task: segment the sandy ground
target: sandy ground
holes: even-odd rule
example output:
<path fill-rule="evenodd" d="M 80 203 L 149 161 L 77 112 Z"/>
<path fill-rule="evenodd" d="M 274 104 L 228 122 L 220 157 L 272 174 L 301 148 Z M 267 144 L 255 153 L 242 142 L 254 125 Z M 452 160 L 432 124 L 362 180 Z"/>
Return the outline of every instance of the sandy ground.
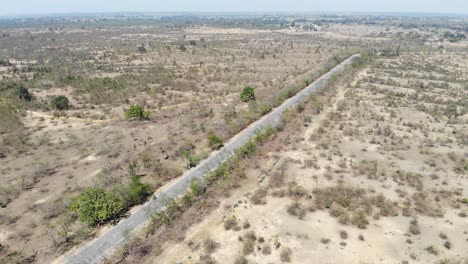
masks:
<path fill-rule="evenodd" d="M 289 263 L 438 263 L 443 260 L 459 261 L 468 258 L 468 238 L 467 205 L 459 201 L 468 194 L 468 181 L 466 172 L 456 170 L 457 160 L 466 166 L 466 149 L 463 142 L 451 136 L 459 133 L 466 134 L 466 116 L 460 116 L 449 122 L 445 116 L 432 117 L 429 113 L 415 109 L 416 101 L 407 97 L 393 106 L 388 107 L 378 91 L 359 81 L 368 76 L 368 69 L 363 71 L 349 85 L 340 84 L 340 89 L 333 105 L 318 115 L 314 115 L 312 123 L 305 128 L 301 119 L 311 113 L 308 108 L 281 132 L 273 151 L 265 153 L 254 161 L 260 168 L 247 170 L 248 180 L 228 198 L 222 200 L 218 209 L 205 217 L 202 222 L 191 227 L 182 243 L 164 245 L 162 255 L 149 257 L 148 263 L 212 263 L 199 257 L 207 254 L 218 263 L 233 263 L 244 254 L 249 263 L 275 263 L 288 262 L 280 256 L 286 247 L 291 250 Z M 374 211 L 369 216 L 369 225 L 364 229 L 351 224 L 343 224 L 326 209 L 309 209 L 302 219 L 288 212 L 288 207 L 295 201 L 306 207 L 313 205 L 318 196 L 313 191 L 340 185 L 363 188 L 370 195 L 382 194 L 397 211 L 396 215 L 384 216 Z M 256 190 L 268 187 L 268 182 L 274 173 L 284 165 L 285 183 L 294 183 L 305 191 L 305 197 L 276 196 L 273 190 L 268 191 L 265 204 L 254 204 L 251 198 Z M 421 57 L 431 62 L 444 57 L 440 55 L 409 56 L 396 59 L 402 64 L 421 63 Z M 256 238 L 254 252 L 247 254 L 243 253 L 244 234 L 254 230 Z M 418 175 L 422 187 L 417 187 L 408 180 L 397 179 L 398 171 Z M 381 127 L 389 126 L 395 135 L 380 136 L 369 131 L 378 122 Z M 225 229 L 225 221 L 234 216 L 241 227 L 247 221 L 249 226 L 236 231 Z M 213 252 L 205 253 L 203 245 L 207 239 L 219 244 Z M 425 155 L 420 146 L 432 138 L 434 144 Z M 425 124 L 419 129 L 407 129 L 403 126 L 413 122 Z M 421 204 L 417 203 L 415 195 L 423 193 L 427 197 Z M 460 91 L 451 98 L 466 98 L 466 91 Z M 416 218 L 418 231 L 410 230 L 411 222 Z M 370 172 L 373 168 L 364 166 L 376 160 L 376 171 Z M 382 119 L 373 115 L 389 116 L 393 110 L 397 116 Z M 318 166 L 312 168 L 306 164 L 308 160 L 314 160 Z M 264 254 L 263 250 L 268 244 L 272 249 L 270 254 Z M 261 183 L 259 178 L 265 171 L 268 177 Z M 455 161 L 447 159 L 448 153 L 454 153 Z M 339 111 L 343 117 L 331 119 Z M 319 126 L 326 129 L 325 133 L 318 133 Z M 326 150 L 321 145 L 326 141 L 329 146 Z M 449 90 L 437 91 L 442 95 L 447 94 Z M 430 88 L 422 93 L 436 92 Z M 468 64 L 459 70 L 466 72 Z M 449 87 L 457 87 L 458 83 L 451 83 Z M 381 66 L 373 64 L 374 71 Z M 463 56 L 454 63 L 463 61 Z M 404 66 L 399 66 L 401 71 L 405 71 Z M 441 216 L 434 217 L 440 210 Z"/>

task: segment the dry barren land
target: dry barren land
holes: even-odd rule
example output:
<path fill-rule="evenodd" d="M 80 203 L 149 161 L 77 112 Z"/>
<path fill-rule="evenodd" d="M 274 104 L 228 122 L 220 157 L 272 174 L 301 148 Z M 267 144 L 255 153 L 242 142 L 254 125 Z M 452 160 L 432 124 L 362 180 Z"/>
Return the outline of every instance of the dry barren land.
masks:
<path fill-rule="evenodd" d="M 468 22 L 464 17 L 441 18 L 322 15 L 284 15 L 249 16 L 124 16 L 90 15 L 64 17 L 0 18 L 0 263 L 42 263 L 61 262 L 64 256 L 95 238 L 132 213 L 156 192 L 199 164 L 231 138 L 352 54 L 364 53 L 366 66 L 353 67 L 325 92 L 286 114 L 284 127 L 245 153 L 245 157 L 224 166 L 223 176 L 211 186 L 194 184 L 183 201 L 172 202 L 171 214 L 155 214 L 142 239 L 128 233 L 128 244 L 108 262 L 148 263 L 276 263 L 281 262 L 312 263 L 429 263 L 447 259 L 453 264 L 467 256 L 467 124 L 468 42 L 465 35 Z"/>
<path fill-rule="evenodd" d="M 184 229 L 184 221 L 174 226 L 184 232 L 173 230 L 176 242 L 159 242 L 158 250 L 151 253 L 161 255 L 144 258 L 147 263 L 427 263 L 466 263 L 468 256 L 468 215 L 467 195 L 468 187 L 466 142 L 468 134 L 466 104 L 467 54 L 404 54 L 398 57 L 378 59 L 361 71 L 352 79 L 335 83 L 337 96 L 319 97 L 306 105 L 304 110 L 296 114 L 274 138 L 262 147 L 262 154 L 253 158 L 243 170 L 244 177 L 238 188 L 229 192 L 229 198 L 220 198 L 215 208 L 198 223 Z"/>

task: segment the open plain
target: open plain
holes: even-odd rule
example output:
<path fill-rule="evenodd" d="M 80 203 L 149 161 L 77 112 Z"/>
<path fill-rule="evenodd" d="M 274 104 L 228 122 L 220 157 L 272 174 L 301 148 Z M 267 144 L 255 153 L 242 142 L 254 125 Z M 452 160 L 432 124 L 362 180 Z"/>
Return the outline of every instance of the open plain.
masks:
<path fill-rule="evenodd" d="M 118 263 L 466 263 L 468 256 L 468 167 L 466 150 L 468 137 L 468 42 L 464 34 L 468 21 L 464 18 L 417 18 L 364 16 L 279 15 L 241 17 L 165 16 L 130 18 L 90 16 L 49 19 L 1 20 L 0 53 L 0 263 L 59 262 L 136 210 L 156 192 L 199 164 L 244 129 L 353 54 L 360 53 L 363 59 L 338 76 L 321 92 L 283 115 L 284 124 L 233 165 L 218 179 L 209 184 L 195 184 L 189 188 L 190 200 L 171 201 L 177 209 L 171 214 L 156 212 L 143 236 L 129 233 L 127 245 L 106 261 Z M 87 195 L 101 195 L 114 202 L 100 216 L 81 210 Z"/>

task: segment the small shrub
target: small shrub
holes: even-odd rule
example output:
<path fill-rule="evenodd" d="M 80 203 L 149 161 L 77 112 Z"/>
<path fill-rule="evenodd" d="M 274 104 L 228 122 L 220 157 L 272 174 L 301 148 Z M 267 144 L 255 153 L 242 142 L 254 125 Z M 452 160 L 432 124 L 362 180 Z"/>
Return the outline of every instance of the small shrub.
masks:
<path fill-rule="evenodd" d="M 340 238 L 343 239 L 347 239 L 348 237 L 348 235 L 346 231 L 344 230 L 342 230 L 338 233 L 340 234 Z"/>
<path fill-rule="evenodd" d="M 196 167 L 198 164 L 202 159 L 202 157 L 200 156 L 194 155 L 189 151 L 191 150 L 185 150 L 183 151 L 182 151 L 181 155 L 186 159 L 187 163 L 187 168 L 190 169 Z"/>
<path fill-rule="evenodd" d="M 452 243 L 451 242 L 447 240 L 444 244 L 444 247 L 448 249 L 451 249 L 452 247 Z"/>
<path fill-rule="evenodd" d="M 365 229 L 369 223 L 369 222 L 364 212 L 362 211 L 358 211 L 358 212 L 354 214 L 352 220 L 352 224 L 356 226 L 361 229 Z"/>
<path fill-rule="evenodd" d="M 219 243 L 218 243 L 212 239 L 211 238 L 207 238 L 204 242 L 203 244 L 206 254 L 210 254 L 214 252 L 219 247 Z"/>
<path fill-rule="evenodd" d="M 28 89 L 23 86 L 18 86 L 16 90 L 16 94 L 21 100 L 26 101 L 31 101 L 33 97 L 32 96 Z"/>
<path fill-rule="evenodd" d="M 253 203 L 251 204 L 257 205 L 262 204 L 266 204 L 266 202 L 267 190 L 263 188 L 258 188 L 251 197 L 250 200 Z"/>
<path fill-rule="evenodd" d="M 418 223 L 416 219 L 413 219 L 410 223 L 409 232 L 414 235 L 419 235 L 421 233 Z"/>
<path fill-rule="evenodd" d="M 91 225 L 95 225 L 102 224 L 114 218 L 120 214 L 125 207 L 123 201 L 117 195 L 99 188 L 88 188 L 85 192 L 78 196 L 74 198 L 70 206 L 70 211 L 78 213 L 78 215 L 80 220 L 87 223 Z"/>
<path fill-rule="evenodd" d="M 193 195 L 195 196 L 199 196 L 204 193 L 204 189 L 196 180 L 192 180 L 191 184 L 190 185 L 190 189 Z"/>
<path fill-rule="evenodd" d="M 300 203 L 296 201 L 297 202 L 294 202 L 290 205 L 288 206 L 287 211 L 290 215 L 292 215 L 296 216 L 300 219 L 302 220 L 305 218 L 306 214 L 306 210 L 303 208 L 302 207 Z"/>
<path fill-rule="evenodd" d="M 142 183 L 138 176 L 131 176 L 129 184 L 117 187 L 116 192 L 121 196 L 123 201 L 125 201 L 127 207 L 143 202 L 151 193 L 151 186 L 148 184 Z"/>
<path fill-rule="evenodd" d="M 235 260 L 234 264 L 248 264 L 248 261 L 246 257 L 245 256 L 241 256 L 239 257 Z"/>
<path fill-rule="evenodd" d="M 446 240 L 448 238 L 446 234 L 442 232 L 440 232 L 439 235 L 440 238 L 444 240 Z"/>
<path fill-rule="evenodd" d="M 435 247 L 431 245 L 432 246 L 428 246 L 426 249 L 426 251 L 427 251 L 432 254 L 437 256 L 438 254 L 439 256 L 439 250 Z"/>
<path fill-rule="evenodd" d="M 209 134 L 208 137 L 209 146 L 214 150 L 216 150 L 220 149 L 223 145 L 223 141 L 220 137 L 215 134 L 211 133 L 213 134 Z"/>
<path fill-rule="evenodd" d="M 257 239 L 254 231 L 248 231 L 243 237 L 242 239 L 243 243 L 243 253 L 244 255 L 248 255 L 254 252 L 255 246 L 255 242 Z"/>
<path fill-rule="evenodd" d="M 212 256 L 208 255 L 203 255 L 201 256 L 200 257 L 200 261 L 197 263 L 202 264 L 216 264 L 218 263 Z"/>
<path fill-rule="evenodd" d="M 242 102 L 246 102 L 250 101 L 255 100 L 255 93 L 253 88 L 249 86 L 248 86 L 244 88 L 240 95 L 240 98 Z"/>
<path fill-rule="evenodd" d="M 132 105 L 129 109 L 125 110 L 125 118 L 128 120 L 144 120 L 149 118 L 149 112 L 145 111 L 140 105 Z"/>
<path fill-rule="evenodd" d="M 262 254 L 266 255 L 270 255 L 272 253 L 271 246 L 268 244 L 266 245 L 262 248 Z"/>
<path fill-rule="evenodd" d="M 257 147 L 252 141 L 250 141 L 241 147 L 237 150 L 237 153 L 241 159 L 254 155 L 256 153 Z"/>
<path fill-rule="evenodd" d="M 283 248 L 280 254 L 281 261 L 286 262 L 290 262 L 291 260 L 292 250 L 290 248 L 286 247 L 284 248 Z"/>
<path fill-rule="evenodd" d="M 57 110 L 61 111 L 69 109 L 70 105 L 69 99 L 65 96 L 61 95 L 60 96 L 54 97 L 51 102 L 52 107 Z"/>
<path fill-rule="evenodd" d="M 238 223 L 236 218 L 234 216 L 230 218 L 228 218 L 228 219 L 224 221 L 224 226 L 225 230 L 237 229 L 236 228 L 238 227 Z"/>
<path fill-rule="evenodd" d="M 247 239 L 247 240 L 243 242 L 243 253 L 244 255 L 248 255 L 254 252 L 255 246 L 255 242 L 256 241 Z"/>

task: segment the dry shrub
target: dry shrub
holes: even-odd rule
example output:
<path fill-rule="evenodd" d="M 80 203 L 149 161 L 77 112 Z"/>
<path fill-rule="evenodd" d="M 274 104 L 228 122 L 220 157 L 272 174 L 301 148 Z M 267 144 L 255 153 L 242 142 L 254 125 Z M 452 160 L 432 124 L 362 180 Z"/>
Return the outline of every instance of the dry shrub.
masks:
<path fill-rule="evenodd" d="M 291 260 L 292 250 L 290 248 L 286 247 L 284 248 L 283 248 L 280 254 L 281 261 L 286 262 L 291 262 Z"/>
<path fill-rule="evenodd" d="M 421 233 L 418 223 L 416 219 L 414 219 L 410 222 L 409 231 L 410 233 L 414 235 L 419 235 Z"/>
<path fill-rule="evenodd" d="M 344 230 L 342 230 L 338 233 L 340 234 L 340 238 L 343 239 L 347 239 L 348 237 L 348 233 Z"/>
<path fill-rule="evenodd" d="M 304 187 L 300 186 L 294 181 L 288 183 L 288 194 L 290 197 L 299 198 L 300 198 L 306 195 L 307 193 L 307 192 Z"/>
<path fill-rule="evenodd" d="M 286 166 L 286 163 L 282 163 L 277 170 L 276 170 L 270 175 L 269 180 L 269 187 L 272 188 L 279 188 L 284 186 L 284 182 Z"/>
<path fill-rule="evenodd" d="M 414 206 L 414 210 L 420 214 L 432 217 L 443 217 L 444 213 L 441 208 L 437 207 L 437 206 L 432 200 L 428 199 L 428 197 L 426 193 L 422 192 L 417 192 L 412 195 L 413 202 Z"/>
<path fill-rule="evenodd" d="M 296 201 L 287 207 L 287 212 L 291 215 L 296 216 L 300 219 L 302 220 L 305 218 L 307 211 L 307 210 L 303 208 L 301 204 L 297 201 Z"/>
<path fill-rule="evenodd" d="M 205 251 L 206 254 L 210 254 L 216 251 L 216 249 L 221 245 L 214 240 L 210 238 L 208 238 L 204 240 L 203 244 Z"/>
<path fill-rule="evenodd" d="M 398 214 L 396 205 L 386 199 L 383 195 L 369 196 L 367 195 L 365 190 L 361 188 L 348 187 L 341 185 L 337 185 L 339 186 L 316 189 L 312 192 L 316 195 L 314 201 L 316 209 L 328 209 L 331 215 L 338 218 L 340 223 L 344 224 L 348 224 L 350 223 L 362 229 L 366 228 L 368 224 L 368 216 L 371 216 L 374 211 L 374 207 L 378 209 L 377 213 L 373 216 L 393 216 Z"/>
<path fill-rule="evenodd" d="M 224 226 L 225 230 L 237 230 L 238 228 L 238 223 L 237 219 L 233 216 L 224 221 Z"/>
<path fill-rule="evenodd" d="M 248 232 L 244 234 L 244 235 L 241 239 L 243 243 L 243 253 L 244 255 L 248 255 L 254 252 L 255 248 L 255 242 L 257 239 L 254 231 L 248 231 Z"/>
<path fill-rule="evenodd" d="M 266 245 L 262 248 L 262 254 L 266 255 L 270 255 L 272 252 L 271 246 L 268 244 Z"/>
<path fill-rule="evenodd" d="M 266 204 L 266 202 L 267 190 L 262 188 L 261 188 L 256 190 L 250 199 L 251 202 L 256 205 L 262 204 Z"/>

